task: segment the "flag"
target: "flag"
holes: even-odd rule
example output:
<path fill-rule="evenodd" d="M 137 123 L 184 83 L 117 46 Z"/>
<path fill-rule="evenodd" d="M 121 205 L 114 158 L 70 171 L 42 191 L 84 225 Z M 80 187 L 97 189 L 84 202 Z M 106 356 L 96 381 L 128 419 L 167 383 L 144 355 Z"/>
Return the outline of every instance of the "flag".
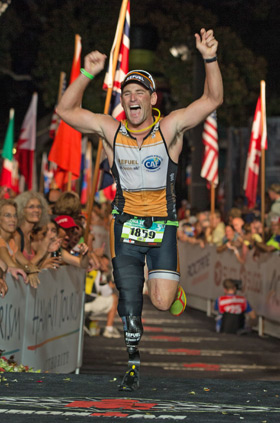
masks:
<path fill-rule="evenodd" d="M 81 198 L 81 204 L 84 205 L 86 204 L 88 199 L 90 195 L 91 184 L 92 180 L 92 144 L 88 141 L 87 137 L 84 137 L 83 142 L 85 145 L 85 150 L 82 155 L 82 159 L 81 172 L 82 176 L 81 191 L 80 200 Z"/>
<path fill-rule="evenodd" d="M 218 183 L 218 158 L 219 152 L 218 141 L 217 122 L 217 118 L 216 111 L 215 111 L 205 119 L 204 126 L 202 136 L 202 140 L 205 147 L 203 160 L 201 172 L 201 177 L 206 178 L 210 183 L 214 183 L 216 187 Z"/>
<path fill-rule="evenodd" d="M 51 122 L 49 129 L 49 137 L 54 140 L 56 132 L 60 122 L 60 119 L 56 111 L 56 106 L 52 115 Z M 60 99 L 66 89 L 66 74 L 65 72 L 61 72 L 59 88 L 59 96 L 58 94 L 59 99 Z"/>
<path fill-rule="evenodd" d="M 63 121 L 61 121 L 58 128 L 57 132 L 48 157 L 49 161 L 53 162 L 57 164 L 57 169 L 55 175 L 55 180 L 58 187 L 62 189 L 68 181 L 69 173 L 72 173 L 72 179 L 79 179 L 81 162 L 81 140 L 82 136 L 80 132 L 70 126 Z M 79 76 L 81 64 L 81 39 L 79 35 L 76 35 L 75 42 L 75 50 L 70 79 L 70 84 Z"/>
<path fill-rule="evenodd" d="M 49 168 L 47 153 L 45 152 L 44 151 L 42 155 L 41 168 L 41 175 L 43 182 L 43 193 L 45 194 L 50 190 L 51 184 L 53 177 L 54 173 L 53 169 Z"/>
<path fill-rule="evenodd" d="M 128 72 L 129 68 L 129 59 L 130 37 L 129 39 L 130 31 L 130 1 L 128 1 L 124 24 L 123 28 L 123 32 L 118 59 L 114 80 L 113 79 L 113 59 L 114 51 L 116 46 L 117 36 L 120 30 L 119 26 L 121 22 L 118 22 L 117 28 L 109 59 L 109 64 L 108 69 L 106 73 L 103 85 L 103 89 L 106 90 L 109 88 L 113 88 L 111 100 L 110 105 L 109 114 L 119 120 L 125 119 L 125 113 L 122 107 L 120 102 L 121 90 L 121 84 L 125 76 Z"/>
<path fill-rule="evenodd" d="M 251 133 L 249 147 L 246 164 L 245 172 L 244 183 L 243 187 L 245 191 L 245 195 L 248 201 L 248 207 L 251 208 L 255 207 L 257 193 L 260 162 L 261 155 L 262 141 L 265 148 L 266 142 L 266 129 L 263 124 L 263 131 L 261 130 L 262 124 L 261 119 L 261 100 L 259 96 L 257 103 Z"/>
<path fill-rule="evenodd" d="M 18 193 L 18 176 L 16 171 L 17 167 L 16 166 L 16 162 L 13 156 L 14 132 L 14 109 L 10 109 L 10 114 L 8 128 L 5 136 L 3 149 L 2 153 L 3 161 L 1 173 L 0 178 L 0 186 L 4 187 L 6 191 L 5 196 L 9 196 L 8 193 L 8 189 L 12 189 L 16 193 Z"/>
<path fill-rule="evenodd" d="M 20 176 L 21 174 L 20 192 L 23 192 L 26 188 L 29 190 L 36 190 L 36 181 L 35 162 L 36 132 L 37 107 L 38 99 L 38 94 L 35 92 L 32 97 L 31 102 L 24 119 L 21 129 L 19 139 L 17 143 L 17 150 L 15 156 L 18 163 L 19 170 Z"/>
<path fill-rule="evenodd" d="M 115 74 L 113 81 L 113 58 L 120 29 L 120 21 L 118 22 L 114 40 L 111 50 L 109 60 L 109 65 L 105 77 L 103 85 L 103 90 L 108 90 L 108 88 L 112 88 L 112 94 L 110 103 L 109 112 L 113 117 L 120 121 L 126 117 L 120 102 L 121 92 L 121 84 L 129 69 L 130 27 L 130 1 L 128 1 L 123 28 L 121 42 Z M 112 185 L 109 196 L 113 199 L 116 191 L 114 180 L 110 170 L 109 163 L 102 148 L 101 158 L 100 160 L 97 190 L 103 190 Z"/>

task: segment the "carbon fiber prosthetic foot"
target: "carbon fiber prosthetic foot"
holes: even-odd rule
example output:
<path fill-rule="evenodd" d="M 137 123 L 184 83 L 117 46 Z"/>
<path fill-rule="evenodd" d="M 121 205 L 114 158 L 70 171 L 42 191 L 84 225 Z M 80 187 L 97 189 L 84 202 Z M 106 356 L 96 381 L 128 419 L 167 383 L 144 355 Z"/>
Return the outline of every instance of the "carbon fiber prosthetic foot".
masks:
<path fill-rule="evenodd" d="M 123 378 L 119 388 L 120 391 L 134 391 L 138 389 L 140 385 L 140 354 L 137 347 L 142 335 L 143 331 L 141 317 L 137 316 L 127 316 L 122 318 L 124 326 L 124 331 L 125 341 L 127 346 L 127 350 L 129 357 L 128 363 L 128 367 Z"/>

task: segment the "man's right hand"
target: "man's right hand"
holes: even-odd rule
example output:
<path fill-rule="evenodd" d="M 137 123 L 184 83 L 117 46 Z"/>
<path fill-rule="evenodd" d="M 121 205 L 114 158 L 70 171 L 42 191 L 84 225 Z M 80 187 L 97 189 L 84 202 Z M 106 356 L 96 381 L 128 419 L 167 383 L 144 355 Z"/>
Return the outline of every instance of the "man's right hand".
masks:
<path fill-rule="evenodd" d="M 84 63 L 84 67 L 86 71 L 95 76 L 101 72 L 104 68 L 105 63 L 107 56 L 103 54 L 98 51 L 92 51 L 92 52 L 85 56 Z"/>

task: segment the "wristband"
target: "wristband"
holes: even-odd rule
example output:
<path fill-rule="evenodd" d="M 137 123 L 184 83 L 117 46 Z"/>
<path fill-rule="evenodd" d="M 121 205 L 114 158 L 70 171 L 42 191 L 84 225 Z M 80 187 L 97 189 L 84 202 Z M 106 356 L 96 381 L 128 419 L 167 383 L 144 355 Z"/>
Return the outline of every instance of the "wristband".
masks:
<path fill-rule="evenodd" d="M 215 57 L 207 59 L 204 59 L 204 62 L 207 63 L 211 63 L 217 61 L 217 56 L 215 56 Z"/>
<path fill-rule="evenodd" d="M 94 79 L 94 75 L 93 75 L 88 72 L 83 68 L 81 68 L 80 71 L 81 73 L 91 80 Z"/>

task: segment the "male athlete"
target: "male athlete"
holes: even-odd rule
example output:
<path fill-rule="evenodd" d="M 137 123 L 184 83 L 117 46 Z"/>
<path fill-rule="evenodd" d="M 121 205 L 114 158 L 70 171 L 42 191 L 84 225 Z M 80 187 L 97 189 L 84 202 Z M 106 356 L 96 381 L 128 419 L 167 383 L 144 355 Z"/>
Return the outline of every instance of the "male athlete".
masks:
<path fill-rule="evenodd" d="M 133 390 L 139 387 L 139 374 L 140 356 L 137 348 L 143 332 L 141 318 L 143 301 L 144 265 L 146 259 L 149 271 L 148 286 L 149 296 L 154 306 L 160 310 L 169 310 L 177 316 L 184 310 L 186 302 L 184 291 L 179 286 L 179 267 L 176 238 L 177 224 L 175 189 L 176 172 L 183 142 L 183 135 L 185 131 L 197 125 L 223 103 L 223 83 L 216 56 L 218 44 L 211 29 L 207 31 L 203 28 L 199 34 L 195 34 L 197 48 L 204 59 L 206 76 L 203 96 L 187 107 L 173 112 L 160 120 L 160 111 L 155 118 L 152 111 L 157 102 L 157 98 L 155 82 L 150 74 L 141 70 L 130 71 L 125 77 L 121 87 L 121 103 L 126 114 L 126 120 L 120 123 L 110 115 L 98 114 L 81 108 L 84 91 L 92 79 L 103 70 L 107 56 L 95 50 L 85 57 L 84 66 L 79 77 L 68 87 L 57 108 L 58 113 L 64 121 L 82 133 L 94 133 L 101 137 L 117 187 L 115 199 L 112 205 L 114 217 L 111 228 L 111 249 L 115 283 L 119 293 L 118 312 L 123 321 L 125 341 L 129 357 L 128 368 L 119 390 Z"/>

